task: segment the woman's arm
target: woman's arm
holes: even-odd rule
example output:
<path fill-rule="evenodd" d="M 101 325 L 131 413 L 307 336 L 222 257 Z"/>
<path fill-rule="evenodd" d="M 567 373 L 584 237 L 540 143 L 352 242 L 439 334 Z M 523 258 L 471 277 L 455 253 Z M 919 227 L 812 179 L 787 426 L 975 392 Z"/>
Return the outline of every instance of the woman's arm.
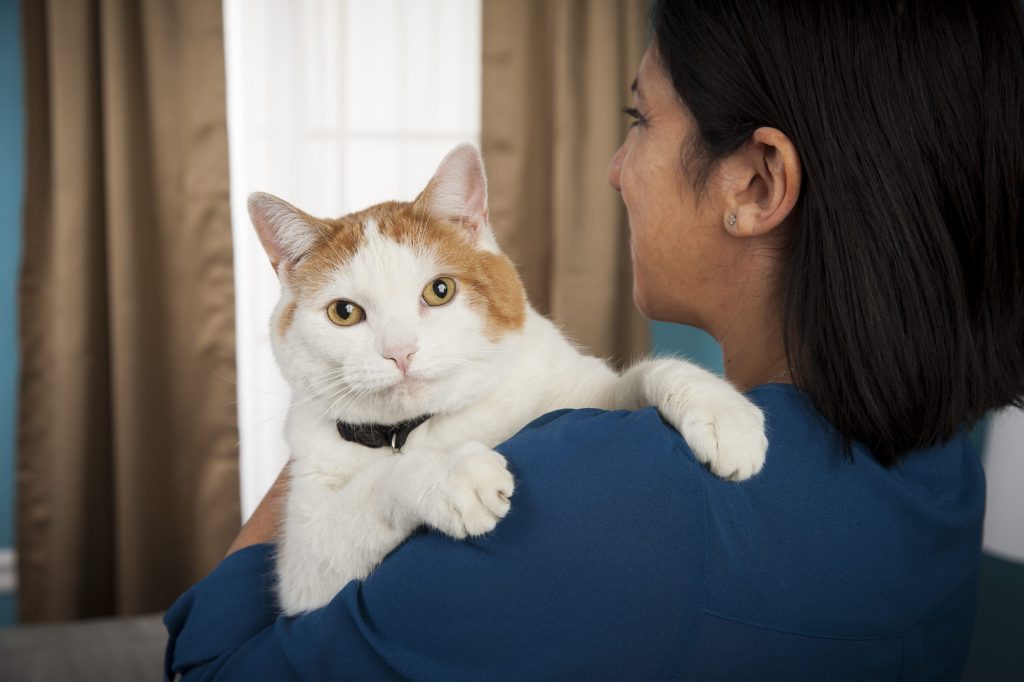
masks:
<path fill-rule="evenodd" d="M 286 464 L 250 518 L 245 524 L 225 555 L 229 556 L 239 550 L 252 545 L 272 542 L 276 540 L 281 517 L 282 506 L 289 479 L 289 464 Z"/>

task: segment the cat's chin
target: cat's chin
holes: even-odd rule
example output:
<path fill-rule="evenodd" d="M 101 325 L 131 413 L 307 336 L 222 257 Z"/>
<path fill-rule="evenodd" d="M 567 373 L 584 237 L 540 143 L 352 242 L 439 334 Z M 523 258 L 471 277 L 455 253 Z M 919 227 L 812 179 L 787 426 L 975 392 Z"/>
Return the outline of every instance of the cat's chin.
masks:
<path fill-rule="evenodd" d="M 382 393 L 389 394 L 392 398 L 405 399 L 415 399 L 422 396 L 429 383 L 417 377 L 406 375 L 396 381 L 382 391 Z"/>
<path fill-rule="evenodd" d="M 392 421 L 399 421 L 414 418 L 424 414 L 436 412 L 437 403 L 436 388 L 435 382 L 412 376 L 406 376 L 377 391 L 377 402 L 368 396 L 367 403 L 378 402 L 380 415 L 389 415 Z"/>

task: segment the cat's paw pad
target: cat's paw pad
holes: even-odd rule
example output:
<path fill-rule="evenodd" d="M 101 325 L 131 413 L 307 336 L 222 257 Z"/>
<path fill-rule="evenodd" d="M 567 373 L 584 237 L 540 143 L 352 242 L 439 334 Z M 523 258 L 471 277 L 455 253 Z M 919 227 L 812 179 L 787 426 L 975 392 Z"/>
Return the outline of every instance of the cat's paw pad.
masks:
<path fill-rule="evenodd" d="M 683 436 L 698 460 L 707 466 L 716 475 L 727 480 L 742 481 L 758 473 L 763 467 L 768 444 L 764 429 L 764 420 L 762 411 L 736 391 L 732 395 L 704 396 L 699 401 L 692 401 L 673 418 L 669 414 L 665 416 Z"/>
<path fill-rule="evenodd" d="M 448 476 L 424 496 L 421 506 L 421 511 L 427 523 L 448 535 L 460 539 L 484 534 L 494 529 L 497 524 L 509 511 L 514 482 L 504 457 L 479 443 L 467 443 L 454 452 L 445 456 L 451 463 Z"/>

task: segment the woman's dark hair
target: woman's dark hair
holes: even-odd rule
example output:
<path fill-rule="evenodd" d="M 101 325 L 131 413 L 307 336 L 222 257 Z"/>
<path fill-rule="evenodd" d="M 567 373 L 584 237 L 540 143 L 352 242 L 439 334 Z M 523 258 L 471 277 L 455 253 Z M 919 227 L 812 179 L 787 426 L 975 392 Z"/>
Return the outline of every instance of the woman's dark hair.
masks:
<path fill-rule="evenodd" d="M 883 464 L 892 465 L 904 452 L 946 440 L 991 409 L 1024 402 L 1024 19 L 1018 0 L 941 1 L 937 0 L 654 0 L 650 19 L 658 55 L 700 133 L 684 150 L 684 164 L 699 190 L 706 187 L 717 162 L 739 148 L 759 126 L 776 127 L 790 138 L 802 159 L 802 192 L 785 230 L 779 286 L 787 357 L 796 383 L 846 439 L 865 442 Z"/>

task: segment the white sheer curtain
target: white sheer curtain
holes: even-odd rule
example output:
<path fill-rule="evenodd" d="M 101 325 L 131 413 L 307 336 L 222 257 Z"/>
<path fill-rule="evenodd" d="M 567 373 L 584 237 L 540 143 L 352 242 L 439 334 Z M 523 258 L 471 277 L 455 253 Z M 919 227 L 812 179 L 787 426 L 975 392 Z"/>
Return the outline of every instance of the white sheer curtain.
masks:
<path fill-rule="evenodd" d="M 338 216 L 386 199 L 410 200 L 423 186 L 446 151 L 460 141 L 478 142 L 480 122 L 481 9 L 479 0 L 224 0 L 231 174 L 232 214 L 234 226 L 242 518 L 248 518 L 288 456 L 281 432 L 290 394 L 271 357 L 268 320 L 278 294 L 278 283 L 253 232 L 245 209 L 246 196 L 255 190 L 273 193 L 316 215 Z"/>

